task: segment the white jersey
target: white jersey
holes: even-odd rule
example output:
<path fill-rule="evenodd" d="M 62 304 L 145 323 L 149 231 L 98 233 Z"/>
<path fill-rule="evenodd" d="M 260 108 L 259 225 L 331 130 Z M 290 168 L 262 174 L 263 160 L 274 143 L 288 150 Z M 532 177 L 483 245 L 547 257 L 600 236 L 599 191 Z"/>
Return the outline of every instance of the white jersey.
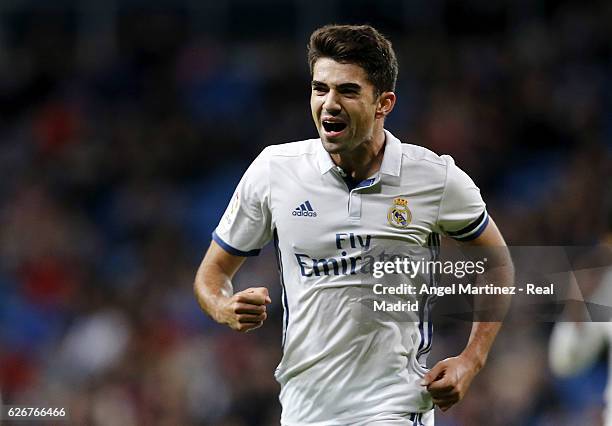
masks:
<path fill-rule="evenodd" d="M 366 327 L 355 318 L 354 310 L 359 294 L 355 292 L 363 283 L 357 270 L 360 257 L 373 245 L 402 244 L 414 246 L 437 245 L 439 233 L 461 240 L 475 239 L 486 227 L 488 217 L 479 190 L 468 176 L 456 166 L 450 156 L 439 156 L 424 148 L 403 143 L 385 130 L 386 144 L 380 172 L 351 189 L 318 139 L 266 147 L 243 176 L 213 237 L 227 252 L 243 256 L 256 255 L 267 242 L 274 239 L 279 260 L 284 314 L 283 339 L 283 357 L 274 375 L 281 386 L 282 424 L 287 426 L 369 424 L 409 419 L 409 414 L 428 412 L 433 406 L 429 393 L 418 383 L 426 372 L 425 359 L 431 345 L 432 326 L 428 319 L 428 305 L 424 302 L 418 322 L 386 322 Z"/>

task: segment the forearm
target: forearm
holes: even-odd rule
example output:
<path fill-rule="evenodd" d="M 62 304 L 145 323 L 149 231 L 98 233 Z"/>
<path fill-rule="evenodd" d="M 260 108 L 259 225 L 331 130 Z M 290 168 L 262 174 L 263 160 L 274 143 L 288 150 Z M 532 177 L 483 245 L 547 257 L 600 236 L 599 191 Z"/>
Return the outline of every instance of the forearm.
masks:
<path fill-rule="evenodd" d="M 242 332 L 247 332 L 261 326 L 267 317 L 265 305 L 271 303 L 268 291 L 265 287 L 248 288 L 234 294 L 232 283 L 232 278 L 244 261 L 245 257 L 235 256 L 228 253 L 213 241 L 197 272 L 194 284 L 194 290 L 196 298 L 201 308 L 214 320 L 219 323 L 228 325 L 232 329 Z"/>
<path fill-rule="evenodd" d="M 422 383 L 430 393 L 434 403 L 444 411 L 462 399 L 469 387 L 473 379 L 486 362 L 490 350 L 500 328 L 510 303 L 510 296 L 501 294 L 475 295 L 473 324 L 468 343 L 460 355 L 443 360 L 437 363 L 425 376 Z M 490 219 L 489 225 L 477 238 L 461 246 L 465 256 L 475 261 L 485 261 L 485 270 L 483 274 L 477 274 L 476 287 L 490 288 L 486 284 L 493 284 L 496 288 L 509 286 L 514 284 L 514 270 L 508 248 L 494 221 Z"/>
<path fill-rule="evenodd" d="M 205 258 L 198 270 L 194 283 L 194 292 L 198 303 L 204 312 L 205 312 L 214 320 L 218 322 L 223 322 L 220 313 L 220 307 L 233 295 L 233 288 L 230 276 L 221 268 L 213 263 L 207 262 Z"/>
<path fill-rule="evenodd" d="M 448 410 L 451 406 L 461 400 L 467 391 L 473 379 L 484 366 L 493 343 L 501 326 L 501 322 L 509 304 L 509 300 L 505 296 L 495 295 L 482 296 L 478 295 L 475 301 L 475 313 L 493 308 L 495 312 L 487 312 L 485 321 L 480 318 L 474 321 L 468 343 L 460 355 L 443 360 L 436 364 L 426 375 L 422 383 L 428 390 L 432 396 L 433 402 L 444 411 Z M 476 282 L 480 286 L 490 283 L 507 283 L 508 286 L 513 280 L 513 271 L 511 263 L 495 263 L 495 267 L 488 268 L 483 275 L 479 276 Z"/>
<path fill-rule="evenodd" d="M 491 347 L 502 324 L 498 322 L 474 322 L 472 328 L 469 341 L 461 355 L 471 360 L 479 371 L 485 364 Z"/>
<path fill-rule="evenodd" d="M 478 369 L 482 368 L 486 362 L 491 347 L 498 333 L 511 302 L 511 295 L 494 294 L 490 295 L 475 295 L 475 315 L 468 343 L 462 354 L 470 358 Z M 497 287 L 505 287 L 514 285 L 514 269 L 509 255 L 505 247 L 495 249 L 500 251 L 495 258 L 495 266 L 488 268 L 485 273 L 477 277 L 477 284 L 482 286 L 493 283 Z"/>

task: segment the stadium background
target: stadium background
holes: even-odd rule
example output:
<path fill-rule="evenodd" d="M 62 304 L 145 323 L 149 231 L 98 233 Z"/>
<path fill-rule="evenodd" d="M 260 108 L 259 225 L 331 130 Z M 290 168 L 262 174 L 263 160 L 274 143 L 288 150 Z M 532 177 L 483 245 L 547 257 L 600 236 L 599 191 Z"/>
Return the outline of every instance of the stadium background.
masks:
<path fill-rule="evenodd" d="M 275 260 L 270 249 L 245 263 L 236 286 L 268 285 L 274 300 L 268 322 L 254 334 L 240 335 L 211 322 L 198 308 L 191 293 L 194 274 L 216 224 L 242 172 L 265 145 L 316 136 L 309 114 L 309 81 L 304 49 L 310 32 L 322 23 L 372 23 L 392 39 L 399 58 L 398 103 L 386 126 L 401 139 L 452 155 L 480 186 L 491 212 L 510 244 L 594 244 L 605 235 L 612 142 L 612 3 L 603 1 L 468 1 L 258 0 L 148 2 L 99 0 L 41 2 L 12 0 L 0 3 L 0 391 L 4 403 L 66 406 L 77 424 L 193 424 L 235 426 L 278 425 L 279 407 L 273 371 L 280 358 L 281 306 Z M 607 367 L 602 363 L 576 379 L 553 379 L 546 364 L 549 324 L 533 324 L 502 331 L 485 370 L 477 377 L 465 401 L 437 419 L 437 425 L 597 425 Z M 450 354 L 465 343 L 465 330 L 446 329 L 436 335 L 431 361 Z"/>

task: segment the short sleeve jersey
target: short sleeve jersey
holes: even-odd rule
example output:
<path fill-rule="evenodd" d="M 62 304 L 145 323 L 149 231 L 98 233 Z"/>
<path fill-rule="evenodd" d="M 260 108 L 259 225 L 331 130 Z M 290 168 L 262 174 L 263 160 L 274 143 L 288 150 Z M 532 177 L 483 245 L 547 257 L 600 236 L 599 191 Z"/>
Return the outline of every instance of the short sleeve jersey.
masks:
<path fill-rule="evenodd" d="M 425 360 L 431 346 L 432 328 L 425 303 L 421 309 L 418 322 L 385 323 L 375 327 L 364 327 L 355 318 L 356 289 L 364 285 L 358 274 L 358 261 L 373 245 L 384 246 L 389 243 L 416 246 L 438 246 L 440 234 L 462 241 L 477 238 L 487 226 L 488 216 L 479 190 L 469 176 L 457 167 L 451 157 L 437 155 L 422 147 L 402 143 L 389 132 L 385 131 L 385 151 L 380 170 L 376 175 L 356 185 L 349 185 L 318 139 L 271 146 L 265 148 L 244 174 L 213 236 L 214 240 L 230 253 L 242 256 L 257 255 L 263 246 L 274 240 L 280 267 L 283 310 L 283 357 L 274 375 L 281 385 L 282 425 L 327 425 L 366 424 L 374 419 L 396 420 L 409 413 L 425 412 L 432 408 L 431 397 L 418 383 L 426 372 Z"/>

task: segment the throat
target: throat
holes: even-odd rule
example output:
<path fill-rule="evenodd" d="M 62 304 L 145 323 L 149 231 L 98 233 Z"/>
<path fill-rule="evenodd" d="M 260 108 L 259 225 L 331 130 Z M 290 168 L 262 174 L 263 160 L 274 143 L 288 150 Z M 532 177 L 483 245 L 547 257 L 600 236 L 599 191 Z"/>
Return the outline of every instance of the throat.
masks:
<path fill-rule="evenodd" d="M 353 178 L 349 175 L 345 175 L 347 176 L 342 176 L 342 177 L 344 181 L 347 186 L 348 190 L 351 191 L 357 187 L 359 183 L 356 179 Z"/>
<path fill-rule="evenodd" d="M 332 159 L 338 167 L 339 173 L 349 186 L 349 181 L 355 183 L 355 185 L 377 173 L 380 169 L 384 154 L 384 145 L 375 154 L 369 150 L 361 150 L 357 149 L 347 153 L 335 154 L 331 154 Z"/>

